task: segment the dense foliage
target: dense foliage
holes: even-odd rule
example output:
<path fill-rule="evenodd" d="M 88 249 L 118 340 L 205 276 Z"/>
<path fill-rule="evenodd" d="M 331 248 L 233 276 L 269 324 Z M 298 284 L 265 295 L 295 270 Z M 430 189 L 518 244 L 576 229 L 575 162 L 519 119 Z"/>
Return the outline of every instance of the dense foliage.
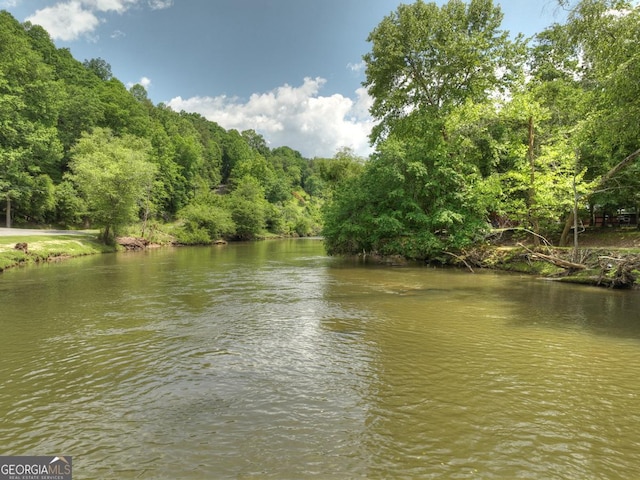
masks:
<path fill-rule="evenodd" d="M 5 206 L 6 222 L 99 226 L 106 241 L 134 222 L 145 231 L 155 222 L 172 222 L 179 242 L 207 243 L 219 238 L 249 239 L 267 234 L 306 235 L 323 232 L 329 254 L 379 253 L 426 259 L 462 248 L 481 239 L 493 227 L 519 226 L 539 237 L 565 241 L 578 213 L 582 220 L 640 206 L 640 122 L 640 7 L 628 0 L 556 0 L 568 13 L 565 23 L 552 25 L 529 40 L 501 29 L 502 12 L 492 0 L 450 0 L 442 5 L 419 1 L 400 5 L 370 33 L 371 51 L 364 56 L 367 88 L 373 100 L 371 113 L 378 122 L 370 137 L 376 152 L 365 161 L 346 149 L 329 159 L 307 159 L 288 147 L 270 148 L 256 131 L 229 131 L 197 114 L 173 111 L 163 104 L 153 105 L 141 84 L 126 89 L 103 58 L 78 61 L 65 49 L 57 49 L 42 27 L 16 21 L 8 12 L 0 11 L 0 207 Z"/>
<path fill-rule="evenodd" d="M 45 30 L 38 26 L 16 21 L 7 11 L 0 11 L 0 206 L 6 213 L 6 224 L 41 224 L 100 227 L 104 240 L 110 240 L 128 225 L 139 224 L 148 231 L 153 222 L 173 222 L 178 241 L 186 243 L 207 243 L 220 238 L 250 239 L 267 234 L 304 236 L 320 232 L 320 206 L 340 176 L 335 172 L 356 160 L 351 152 L 339 152 L 334 159 L 306 159 L 298 152 L 287 147 L 269 148 L 265 140 L 254 131 L 229 131 L 197 114 L 174 111 L 162 104 L 153 105 L 141 84 L 128 88 L 112 75 L 110 64 L 99 58 L 79 62 L 65 49 L 56 48 Z"/>
<path fill-rule="evenodd" d="M 360 253 L 399 254 L 414 258 L 433 258 L 450 249 L 460 249 L 480 239 L 489 228 L 519 225 L 534 233 L 536 239 L 543 235 L 565 240 L 575 211 L 585 217 L 622 208 L 636 208 L 640 203 L 638 195 L 640 92 L 640 7 L 623 0 L 559 0 L 559 6 L 570 11 L 565 25 L 555 24 L 528 41 L 501 29 L 502 12 L 491 0 L 451 0 L 441 6 L 419 0 L 409 5 L 402 4 L 370 33 L 371 51 L 365 58 L 368 91 L 373 98 L 372 115 L 379 121 L 371 136 L 376 151 L 360 175 L 343 183 L 326 207 L 324 232 L 329 253 Z"/>

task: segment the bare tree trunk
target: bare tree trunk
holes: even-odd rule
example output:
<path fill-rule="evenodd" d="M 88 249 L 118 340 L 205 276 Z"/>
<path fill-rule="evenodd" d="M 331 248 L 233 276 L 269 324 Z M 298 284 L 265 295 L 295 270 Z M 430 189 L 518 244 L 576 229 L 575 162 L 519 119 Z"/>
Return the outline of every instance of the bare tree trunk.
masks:
<path fill-rule="evenodd" d="M 529 142 L 528 149 L 528 156 L 530 164 L 530 185 L 528 198 L 529 210 L 528 214 L 533 232 L 539 235 L 539 223 L 535 209 L 535 205 L 536 201 L 535 197 L 536 193 L 535 186 L 535 169 L 534 146 L 534 139 L 535 135 L 534 128 L 534 121 L 533 116 L 529 116 L 528 133 Z M 540 244 L 538 236 L 534 235 L 533 240 L 535 246 L 539 246 Z"/>
<path fill-rule="evenodd" d="M 11 198 L 9 193 L 7 193 L 6 196 L 6 228 L 11 228 Z"/>
<path fill-rule="evenodd" d="M 576 167 L 574 172 L 573 183 L 574 204 L 573 207 L 573 226 L 574 230 L 573 235 L 573 254 L 572 256 L 573 262 L 577 263 L 578 255 L 578 196 L 576 183 L 577 171 L 577 156 L 576 158 Z"/>

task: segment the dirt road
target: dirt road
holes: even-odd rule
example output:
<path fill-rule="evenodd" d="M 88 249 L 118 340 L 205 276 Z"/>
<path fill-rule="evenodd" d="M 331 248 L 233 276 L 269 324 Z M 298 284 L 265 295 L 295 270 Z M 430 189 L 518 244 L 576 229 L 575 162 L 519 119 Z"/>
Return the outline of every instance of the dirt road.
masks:
<path fill-rule="evenodd" d="M 10 228 L 1 227 L 0 230 L 0 237 L 13 236 L 28 236 L 61 235 L 91 235 L 96 233 L 95 231 L 79 230 L 50 230 L 32 229 Z"/>

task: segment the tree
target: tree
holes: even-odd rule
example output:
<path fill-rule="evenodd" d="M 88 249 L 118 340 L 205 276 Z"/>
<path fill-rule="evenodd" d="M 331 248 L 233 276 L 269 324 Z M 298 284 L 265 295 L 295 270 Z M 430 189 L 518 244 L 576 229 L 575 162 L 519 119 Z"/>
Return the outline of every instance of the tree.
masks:
<path fill-rule="evenodd" d="M 640 89 L 635 78 L 639 73 L 640 58 L 637 47 L 640 36 L 640 9 L 630 2 L 622 0 L 589 0 L 569 1 L 559 0 L 561 4 L 570 11 L 566 25 L 555 25 L 538 34 L 532 54 L 531 71 L 533 77 L 532 90 L 553 115 L 547 128 L 558 141 L 570 144 L 575 171 L 584 177 L 588 184 L 583 182 L 582 193 L 577 192 L 580 202 L 603 207 L 610 205 L 615 207 L 633 205 L 638 185 L 633 170 L 637 167 L 634 153 L 640 144 L 640 133 L 637 128 L 637 118 L 640 113 Z M 575 204 L 566 208 L 566 221 L 560 244 L 566 245 L 569 231 L 577 221 L 574 217 Z"/>
<path fill-rule="evenodd" d="M 25 217 L 38 217 L 41 213 L 41 206 L 48 205 L 46 195 L 41 196 L 42 202 L 31 201 L 33 195 L 48 190 L 49 181 L 41 176 L 54 177 L 59 170 L 59 162 L 62 157 L 62 147 L 58 138 L 56 129 L 59 107 L 60 84 L 54 78 L 52 70 L 43 60 L 42 56 L 33 49 L 30 38 L 23 27 L 6 12 L 0 10 L 0 194 L 6 203 L 6 225 L 11 227 L 12 205 L 18 205 Z M 35 204 L 38 212 L 32 212 L 28 209 Z"/>
<path fill-rule="evenodd" d="M 387 17 L 371 32 L 372 52 L 364 56 L 367 78 L 365 84 L 373 98 L 371 113 L 380 122 L 371 135 L 377 149 L 360 180 L 337 192 L 327 211 L 325 234 L 330 251 L 341 253 L 358 253 L 348 249 L 361 248 L 385 254 L 399 253 L 412 258 L 432 258 L 450 248 L 460 248 L 473 241 L 486 226 L 484 203 L 480 189 L 482 174 L 479 163 L 467 161 L 452 135 L 449 119 L 459 109 L 469 104 L 482 103 L 508 85 L 519 65 L 516 61 L 522 49 L 519 39 L 514 43 L 508 40 L 508 33 L 499 29 L 502 16 L 500 9 L 489 0 L 472 0 L 467 4 L 459 0 L 451 0 L 441 7 L 419 0 L 411 5 L 400 5 L 396 11 Z M 353 208 L 362 218 L 354 219 L 345 209 L 349 207 L 341 196 L 358 201 Z M 353 233 L 351 238 L 345 238 L 345 231 Z M 356 226 L 346 225 L 355 220 Z"/>
<path fill-rule="evenodd" d="M 232 129 L 226 133 L 222 140 L 223 153 L 222 156 L 222 165 L 221 169 L 222 177 L 221 179 L 222 183 L 228 182 L 236 165 L 237 164 L 243 161 L 250 161 L 255 157 L 255 153 L 241 134 L 236 130 Z"/>
<path fill-rule="evenodd" d="M 94 59 L 86 60 L 82 63 L 86 69 L 92 72 L 101 80 L 106 82 L 113 78 L 111 67 L 109 63 L 101 58 L 99 57 Z"/>
<path fill-rule="evenodd" d="M 380 122 L 371 135 L 375 142 L 396 128 L 397 122 L 417 112 L 425 113 L 432 118 L 470 99 L 475 101 L 484 99 L 488 94 L 505 87 L 508 83 L 514 60 L 523 53 L 521 40 L 508 41 L 508 32 L 499 29 L 503 15 L 498 6 L 494 6 L 492 0 L 472 0 L 466 3 L 461 0 L 451 0 L 441 7 L 434 3 L 428 3 L 418 0 L 415 4 L 401 5 L 372 31 L 368 38 L 372 45 L 371 52 L 364 56 L 367 78 L 364 83 L 373 99 L 371 113 Z"/>
<path fill-rule="evenodd" d="M 599 176 L 609 180 L 608 185 L 599 185 L 598 189 L 615 187 L 623 196 L 627 194 L 615 184 L 619 177 L 608 173 L 614 168 L 616 173 L 622 173 L 616 166 L 640 147 L 640 131 L 637 127 L 637 120 L 640 116 L 640 86 L 637 79 L 640 74 L 640 53 L 637 46 L 640 41 L 640 7 L 631 2 L 618 0 L 582 0 L 572 9 L 567 26 L 569 37 L 579 48 L 581 63 L 580 76 L 590 92 L 589 110 L 580 124 L 577 134 L 579 138 L 581 161 L 590 167 L 595 181 Z"/>
<path fill-rule="evenodd" d="M 181 240 L 187 243 L 201 243 L 205 244 L 209 243 L 213 240 L 234 235 L 236 231 L 236 228 L 230 211 L 225 206 L 224 198 L 210 191 L 201 191 L 196 196 L 191 203 L 184 207 L 178 214 L 179 218 L 184 219 L 184 233 Z"/>
<path fill-rule="evenodd" d="M 137 219 L 141 207 L 141 203 L 150 190 L 157 168 L 147 159 L 150 148 L 148 141 L 129 135 L 117 138 L 110 130 L 97 128 L 92 134 L 85 134 L 72 150 L 71 173 L 70 177 L 86 201 L 88 217 L 97 225 L 103 228 L 103 240 L 108 241 L 112 233 L 115 236 L 121 227 Z"/>
<path fill-rule="evenodd" d="M 269 155 L 269 148 L 267 143 L 263 136 L 259 134 L 254 130 L 245 130 L 240 133 L 249 146 L 260 154 L 265 157 Z"/>
<path fill-rule="evenodd" d="M 257 180 L 250 176 L 246 176 L 238 181 L 236 188 L 229 197 L 231 215 L 236 227 L 236 237 L 242 240 L 249 240 L 254 238 L 260 234 L 264 229 L 266 225 L 266 206 L 267 202 L 264 198 L 264 191 Z"/>

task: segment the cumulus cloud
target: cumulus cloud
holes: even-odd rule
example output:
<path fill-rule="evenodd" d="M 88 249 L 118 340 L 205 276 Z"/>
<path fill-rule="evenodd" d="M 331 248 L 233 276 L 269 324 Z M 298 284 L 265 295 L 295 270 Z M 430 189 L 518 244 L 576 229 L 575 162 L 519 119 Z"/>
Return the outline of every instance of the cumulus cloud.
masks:
<path fill-rule="evenodd" d="M 326 80 L 322 78 L 305 78 L 302 85 L 295 87 L 286 84 L 266 93 L 254 94 L 247 100 L 224 96 L 210 97 L 174 98 L 166 104 L 176 111 L 196 112 L 219 124 L 224 128 L 242 130 L 253 129 L 264 136 L 271 146 L 288 146 L 299 151 L 306 157 L 332 157 L 341 147 L 351 147 L 358 155 L 366 156 L 371 152 L 368 142 L 368 136 L 374 123 L 368 113 L 371 100 L 365 89 L 357 89 L 355 100 L 339 94 L 324 96 L 318 95 Z"/>
<path fill-rule="evenodd" d="M 147 77 L 143 76 L 138 83 L 144 87 L 147 88 L 151 85 L 151 80 Z"/>
<path fill-rule="evenodd" d="M 25 19 L 30 22 L 41 26 L 46 29 L 54 40 L 72 41 L 84 36 L 91 38 L 90 34 L 95 31 L 102 21 L 97 15 L 101 13 L 112 12 L 121 14 L 142 2 L 142 0 L 67 0 L 59 2 L 52 6 L 38 10 L 32 15 Z M 173 5 L 173 0 L 147 0 L 148 6 L 152 9 L 168 8 Z M 15 0 L 3 0 L 7 3 Z"/>
<path fill-rule="evenodd" d="M 53 39 L 58 39 L 66 41 L 73 40 L 96 29 L 100 22 L 96 16 L 92 11 L 84 9 L 80 1 L 73 1 L 66 3 L 59 3 L 53 6 L 38 10 L 26 20 L 34 24 L 40 25 L 47 30 Z"/>
<path fill-rule="evenodd" d="M 143 76 L 136 82 L 128 82 L 126 85 L 129 89 L 135 85 L 138 84 L 142 86 L 146 89 L 148 89 L 151 85 L 152 84 L 151 79 L 145 76 Z"/>

